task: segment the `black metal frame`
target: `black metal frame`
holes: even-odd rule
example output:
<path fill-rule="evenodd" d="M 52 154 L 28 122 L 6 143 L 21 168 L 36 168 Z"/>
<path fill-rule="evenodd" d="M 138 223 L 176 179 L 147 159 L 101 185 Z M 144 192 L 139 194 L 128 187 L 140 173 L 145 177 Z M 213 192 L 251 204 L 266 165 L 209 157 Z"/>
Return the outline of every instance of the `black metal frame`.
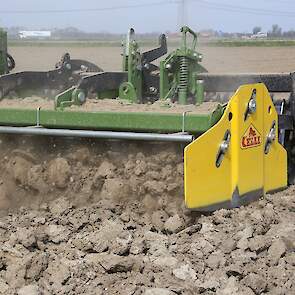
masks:
<path fill-rule="evenodd" d="M 32 94 L 49 97 L 53 97 L 57 94 L 73 86 L 78 84 L 81 79 L 81 74 L 87 72 L 100 72 L 103 70 L 90 62 L 82 60 L 71 59 L 69 54 L 65 54 L 56 65 L 54 70 L 46 71 L 26 71 L 2 75 L 0 78 L 0 99 L 6 96 L 11 92 L 15 92 L 19 97 L 23 97 Z"/>

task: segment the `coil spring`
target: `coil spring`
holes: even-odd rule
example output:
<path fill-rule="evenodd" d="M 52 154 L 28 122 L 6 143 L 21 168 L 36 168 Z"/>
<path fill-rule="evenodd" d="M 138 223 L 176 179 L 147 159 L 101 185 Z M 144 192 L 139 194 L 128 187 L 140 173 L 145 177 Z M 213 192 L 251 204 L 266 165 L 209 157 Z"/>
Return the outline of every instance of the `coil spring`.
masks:
<path fill-rule="evenodd" d="M 189 63 L 187 57 L 184 56 L 180 58 L 180 68 L 179 85 L 179 90 L 182 94 L 186 95 L 187 93 L 189 74 Z"/>

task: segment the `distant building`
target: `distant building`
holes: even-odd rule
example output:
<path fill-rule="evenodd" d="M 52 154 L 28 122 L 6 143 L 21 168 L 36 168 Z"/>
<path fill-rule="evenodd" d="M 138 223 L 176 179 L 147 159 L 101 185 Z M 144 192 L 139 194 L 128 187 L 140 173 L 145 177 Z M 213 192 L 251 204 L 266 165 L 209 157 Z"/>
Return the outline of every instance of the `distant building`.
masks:
<path fill-rule="evenodd" d="M 251 39 L 264 39 L 268 37 L 267 33 L 261 32 L 259 32 L 256 34 L 251 35 Z"/>
<path fill-rule="evenodd" d="M 21 39 L 32 38 L 38 39 L 49 38 L 51 37 L 51 31 L 19 31 L 19 36 Z"/>
<path fill-rule="evenodd" d="M 199 36 L 202 38 L 211 38 L 216 37 L 217 33 L 215 31 L 211 30 L 203 30 L 199 32 Z"/>

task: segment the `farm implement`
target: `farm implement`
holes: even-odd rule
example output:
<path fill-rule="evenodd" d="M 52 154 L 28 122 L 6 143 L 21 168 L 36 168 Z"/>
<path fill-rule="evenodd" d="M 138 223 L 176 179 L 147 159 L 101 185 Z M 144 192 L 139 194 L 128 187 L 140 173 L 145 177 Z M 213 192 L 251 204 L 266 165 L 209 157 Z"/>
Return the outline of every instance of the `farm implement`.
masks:
<path fill-rule="evenodd" d="M 160 35 L 158 47 L 141 53 L 133 28 L 129 31 L 124 46 L 121 72 L 107 72 L 88 62 L 79 60 L 72 60 L 67 53 L 52 71 L 9 73 L 5 69 L 0 78 L 0 134 L 98 138 L 108 140 L 134 140 L 171 143 L 176 142 L 184 145 L 184 191 L 186 207 L 200 211 L 211 211 L 221 208 L 234 208 L 250 203 L 264 195 L 284 188 L 293 181 L 295 100 L 294 95 L 295 77 L 293 73 L 218 75 L 211 74 L 201 65 L 202 55 L 196 51 L 197 35 L 187 27 L 182 27 L 182 46 L 167 55 L 167 44 L 165 35 Z M 218 101 L 220 97 L 227 97 L 226 103 L 208 102 L 213 96 Z M 7 56 L 2 48 L 2 63 L 7 63 Z M 40 97 L 26 104 L 28 96 Z M 152 62 L 161 58 L 159 66 Z M 118 103 L 114 109 L 114 102 Z"/>

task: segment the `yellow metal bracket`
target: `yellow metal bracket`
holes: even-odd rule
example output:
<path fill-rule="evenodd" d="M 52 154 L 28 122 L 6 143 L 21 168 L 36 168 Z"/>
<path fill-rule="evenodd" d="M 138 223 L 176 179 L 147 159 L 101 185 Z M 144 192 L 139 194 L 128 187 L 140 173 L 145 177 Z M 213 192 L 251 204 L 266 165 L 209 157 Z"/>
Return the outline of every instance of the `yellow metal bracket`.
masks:
<path fill-rule="evenodd" d="M 185 202 L 187 207 L 201 211 L 211 211 L 221 208 L 236 208 L 258 199 L 266 193 L 287 187 L 287 152 L 278 141 L 278 116 L 274 105 L 264 84 L 242 85 L 230 100 L 220 121 L 209 130 L 185 148 L 184 163 Z"/>

